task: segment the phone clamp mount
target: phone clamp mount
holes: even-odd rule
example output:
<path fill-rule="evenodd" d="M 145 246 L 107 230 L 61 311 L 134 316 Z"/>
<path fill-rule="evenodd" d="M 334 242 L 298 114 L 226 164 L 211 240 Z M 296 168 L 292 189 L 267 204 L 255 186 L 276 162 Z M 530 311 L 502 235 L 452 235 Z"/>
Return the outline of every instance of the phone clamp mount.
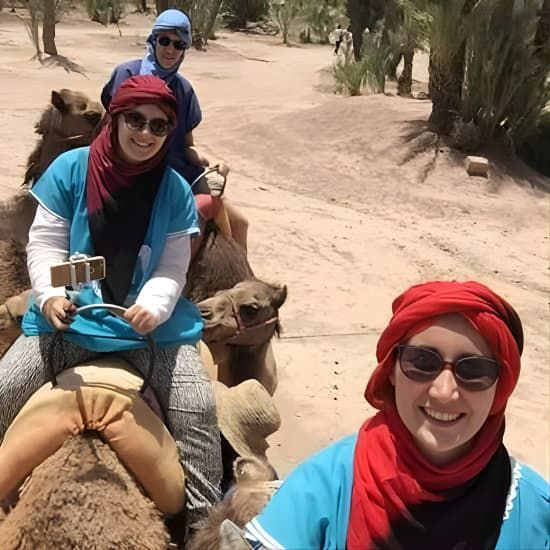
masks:
<path fill-rule="evenodd" d="M 70 301 L 74 302 L 83 286 L 105 277 L 105 261 L 103 257 L 92 257 L 77 252 L 69 257 L 69 261 L 56 267 L 68 267 L 68 271 L 61 274 L 65 286 L 70 286 L 72 290 L 72 296 L 67 293 Z M 148 369 L 143 379 L 143 383 L 139 391 L 142 395 L 150 383 L 155 363 L 156 346 L 151 334 L 145 334 L 144 336 L 149 353 Z M 75 315 L 100 308 L 108 310 L 111 314 L 123 319 L 126 308 L 117 304 L 103 303 L 96 303 L 77 307 Z M 58 383 L 54 364 L 54 350 L 63 333 L 61 330 L 55 330 L 48 351 L 48 369 L 52 386 L 56 387 Z M 55 275 L 52 268 L 52 280 Z M 100 260 L 99 269 L 97 264 Z M 137 366 L 133 365 L 138 372 Z"/>

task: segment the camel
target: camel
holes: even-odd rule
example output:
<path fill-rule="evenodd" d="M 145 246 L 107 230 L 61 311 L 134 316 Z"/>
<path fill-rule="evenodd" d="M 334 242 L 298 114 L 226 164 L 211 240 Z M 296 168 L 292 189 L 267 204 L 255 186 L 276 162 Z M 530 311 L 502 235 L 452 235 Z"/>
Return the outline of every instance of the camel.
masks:
<path fill-rule="evenodd" d="M 241 546 L 235 546 L 235 541 L 239 540 L 234 534 L 259 513 L 265 506 L 280 483 L 275 478 L 274 472 L 269 465 L 253 457 L 240 457 L 235 460 L 233 468 L 235 484 L 222 501 L 212 508 L 207 519 L 197 531 L 187 546 L 187 550 L 216 550 L 224 548 L 228 550 L 239 550 Z M 247 545 L 241 547 L 245 549 L 251 548 Z"/>
<path fill-rule="evenodd" d="M 217 379 L 228 386 L 235 386 L 247 379 L 253 378 L 259 381 L 272 396 L 275 392 L 277 381 L 276 365 L 274 360 L 270 342 L 273 335 L 279 334 L 279 322 L 278 311 L 286 299 L 286 287 L 274 285 L 255 279 L 238 282 L 233 288 L 217 292 L 213 297 L 205 299 L 197 304 L 204 321 L 203 340 L 212 353 L 214 362 L 217 366 Z"/>
<path fill-rule="evenodd" d="M 170 538 L 161 515 L 151 500 L 146 497 L 135 480 L 120 462 L 114 451 L 95 434 L 91 433 L 69 438 L 61 448 L 36 468 L 25 483 L 16 506 L 0 522 L 0 537 L 2 550 L 43 550 L 55 548 L 60 550 L 108 548 L 127 550 L 138 548 L 150 550 L 166 550 L 170 547 Z"/>
<path fill-rule="evenodd" d="M 14 240 L 23 247 L 27 244 L 28 232 L 36 210 L 35 201 L 28 195 L 28 191 L 55 158 L 62 153 L 71 149 L 89 144 L 103 115 L 103 109 L 100 103 L 93 101 L 83 93 L 67 89 L 51 92 L 51 103 L 44 111 L 34 130 L 40 137 L 29 157 L 21 191 L 14 197 L 0 203 L 0 234 L 3 240 Z"/>

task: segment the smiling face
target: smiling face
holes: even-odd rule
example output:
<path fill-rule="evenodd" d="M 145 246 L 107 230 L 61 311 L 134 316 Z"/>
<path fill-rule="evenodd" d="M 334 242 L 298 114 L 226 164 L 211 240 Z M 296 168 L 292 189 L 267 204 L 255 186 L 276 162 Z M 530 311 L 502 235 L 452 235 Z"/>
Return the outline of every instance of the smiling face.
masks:
<path fill-rule="evenodd" d="M 461 456 L 469 449 L 472 440 L 486 421 L 494 400 L 497 384 L 483 391 L 467 391 L 458 385 L 449 364 L 440 372 L 436 379 L 430 382 L 417 382 L 409 379 L 402 372 L 397 361 L 390 379 L 395 388 L 395 398 L 397 410 L 401 419 L 424 455 L 434 464 L 444 465 Z M 479 356 L 492 357 L 492 353 L 484 339 L 463 317 L 454 314 L 440 317 L 433 325 L 410 338 L 406 344 L 431 348 L 437 351 L 445 361 L 453 362 L 465 356 Z"/>
<path fill-rule="evenodd" d="M 150 159 L 160 151 L 167 137 L 158 137 L 151 132 L 148 123 L 142 130 L 131 130 L 126 123 L 124 119 L 123 113 L 117 117 L 117 124 L 118 140 L 122 154 L 127 161 L 131 163 L 140 163 Z M 139 112 L 146 120 L 163 119 L 168 121 L 168 117 L 158 106 L 151 104 L 143 104 L 135 107 L 132 111 Z"/>
<path fill-rule="evenodd" d="M 157 61 L 163 69 L 169 70 L 183 58 L 185 50 L 177 50 L 174 46 L 173 42 L 181 42 L 180 36 L 174 31 L 166 31 L 157 35 L 155 46 L 155 53 Z M 166 37 L 170 39 L 170 43 L 166 46 L 162 46 L 158 40 L 163 37 Z"/>

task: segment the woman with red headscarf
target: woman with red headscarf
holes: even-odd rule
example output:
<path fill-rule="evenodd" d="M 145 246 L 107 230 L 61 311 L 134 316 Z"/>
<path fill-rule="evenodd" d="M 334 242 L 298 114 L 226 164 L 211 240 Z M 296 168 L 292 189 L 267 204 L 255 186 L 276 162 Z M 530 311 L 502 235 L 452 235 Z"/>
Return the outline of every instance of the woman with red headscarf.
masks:
<path fill-rule="evenodd" d="M 393 317 L 381 336 L 377 348 L 378 365 L 368 383 L 365 396 L 370 404 L 381 411 L 363 424 L 358 433 L 339 442 L 306 461 L 291 474 L 261 514 L 247 525 L 245 535 L 252 548 L 307 550 L 431 549 L 435 550 L 530 549 L 550 547 L 548 484 L 537 473 L 509 456 L 503 444 L 505 406 L 519 378 L 523 336 L 520 318 L 510 305 L 485 286 L 475 282 L 432 282 L 411 287 L 393 302 Z"/>
<path fill-rule="evenodd" d="M 218 499 L 221 470 L 220 446 L 212 387 L 206 376 L 195 344 L 200 339 L 203 323 L 197 307 L 181 297 L 190 258 L 190 238 L 199 232 L 194 198 L 187 182 L 167 164 L 166 157 L 171 135 L 175 127 L 177 106 L 174 94 L 161 79 L 151 75 L 129 78 L 118 89 L 110 104 L 110 119 L 90 146 L 69 151 L 55 160 L 30 192 L 38 202 L 37 213 L 29 234 L 28 266 L 33 292 L 33 300 L 23 320 L 23 333 L 0 361 L 0 439 L 19 410 L 32 394 L 48 381 L 47 354 L 51 351 L 52 364 L 60 371 L 115 351 L 145 376 L 149 368 L 149 353 L 144 335 L 151 334 L 156 344 L 154 368 L 150 382 L 164 411 L 168 426 L 178 446 L 186 477 L 188 521 L 195 522 Z M 69 291 L 64 287 L 52 287 L 49 266 L 65 262 L 74 255 L 104 256 L 106 265 L 106 278 Z M 99 309 L 73 316 L 77 307 L 102 302 L 127 307 L 123 319 Z M 62 331 L 52 347 L 54 330 Z"/>

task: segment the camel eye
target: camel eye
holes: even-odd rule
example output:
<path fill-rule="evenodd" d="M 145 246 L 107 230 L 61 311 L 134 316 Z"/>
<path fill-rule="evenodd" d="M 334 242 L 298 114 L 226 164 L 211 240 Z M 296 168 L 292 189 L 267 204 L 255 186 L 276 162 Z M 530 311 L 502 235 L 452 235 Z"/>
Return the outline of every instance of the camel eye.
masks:
<path fill-rule="evenodd" d="M 257 305 L 253 304 L 248 304 L 244 305 L 241 305 L 239 309 L 240 315 L 245 319 L 254 317 L 258 311 L 259 307 Z"/>

